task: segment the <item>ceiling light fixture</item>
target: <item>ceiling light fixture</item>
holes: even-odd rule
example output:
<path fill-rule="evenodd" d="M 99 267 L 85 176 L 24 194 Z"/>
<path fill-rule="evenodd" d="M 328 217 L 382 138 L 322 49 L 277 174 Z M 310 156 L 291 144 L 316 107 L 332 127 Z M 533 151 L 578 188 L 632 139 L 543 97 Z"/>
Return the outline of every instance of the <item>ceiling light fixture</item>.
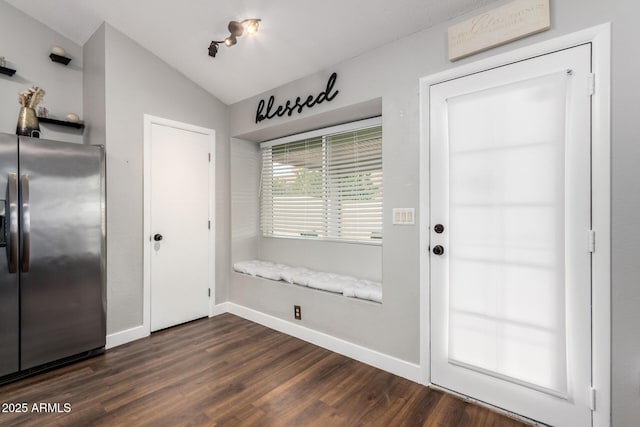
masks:
<path fill-rule="evenodd" d="M 223 43 L 229 48 L 237 43 L 237 37 L 242 36 L 245 32 L 250 35 L 254 34 L 258 31 L 261 20 L 262 19 L 252 18 L 237 22 L 239 21 L 229 21 L 228 28 L 230 35 L 222 41 L 211 41 L 208 51 L 209 56 L 215 57 L 218 52 L 219 44 Z"/>

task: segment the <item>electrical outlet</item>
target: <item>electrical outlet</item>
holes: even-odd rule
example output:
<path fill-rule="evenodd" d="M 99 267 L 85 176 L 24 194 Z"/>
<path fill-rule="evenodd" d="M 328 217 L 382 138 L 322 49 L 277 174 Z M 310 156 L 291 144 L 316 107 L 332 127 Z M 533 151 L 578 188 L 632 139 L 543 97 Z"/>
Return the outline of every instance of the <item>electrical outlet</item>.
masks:
<path fill-rule="evenodd" d="M 294 318 L 298 320 L 301 320 L 301 306 L 299 305 L 294 305 Z"/>

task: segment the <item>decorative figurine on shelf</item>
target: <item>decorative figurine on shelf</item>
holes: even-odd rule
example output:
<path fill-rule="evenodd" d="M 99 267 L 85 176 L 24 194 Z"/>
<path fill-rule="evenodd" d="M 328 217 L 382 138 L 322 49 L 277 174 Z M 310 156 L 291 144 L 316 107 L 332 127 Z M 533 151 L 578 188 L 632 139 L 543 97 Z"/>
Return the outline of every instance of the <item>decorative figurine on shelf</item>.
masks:
<path fill-rule="evenodd" d="M 18 135 L 29 136 L 37 138 L 40 136 L 40 129 L 38 120 L 36 114 L 35 109 L 37 105 L 42 99 L 45 94 L 44 90 L 36 86 L 29 88 L 29 90 L 21 92 L 18 99 L 21 106 L 19 114 L 16 132 Z"/>
<path fill-rule="evenodd" d="M 51 55 L 50 53 L 49 58 L 54 62 L 59 63 L 64 65 L 68 65 L 71 60 L 71 58 L 67 56 L 66 52 L 63 48 L 58 46 L 54 46 L 51 50 Z"/>
<path fill-rule="evenodd" d="M 73 123 L 78 123 L 80 122 L 80 118 L 77 114 L 73 113 L 70 113 L 66 115 L 66 121 Z"/>
<path fill-rule="evenodd" d="M 53 46 L 51 50 L 51 53 L 59 56 L 66 57 L 66 50 L 61 47 L 57 46 Z"/>

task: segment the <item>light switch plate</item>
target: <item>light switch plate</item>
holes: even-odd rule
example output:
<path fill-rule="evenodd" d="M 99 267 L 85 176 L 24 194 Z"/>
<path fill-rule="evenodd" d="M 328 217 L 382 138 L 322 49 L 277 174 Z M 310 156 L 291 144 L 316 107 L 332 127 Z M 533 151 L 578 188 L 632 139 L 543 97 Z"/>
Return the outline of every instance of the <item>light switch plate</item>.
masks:
<path fill-rule="evenodd" d="M 415 225 L 415 208 L 393 208 L 392 213 L 393 218 L 391 222 L 395 225 Z"/>

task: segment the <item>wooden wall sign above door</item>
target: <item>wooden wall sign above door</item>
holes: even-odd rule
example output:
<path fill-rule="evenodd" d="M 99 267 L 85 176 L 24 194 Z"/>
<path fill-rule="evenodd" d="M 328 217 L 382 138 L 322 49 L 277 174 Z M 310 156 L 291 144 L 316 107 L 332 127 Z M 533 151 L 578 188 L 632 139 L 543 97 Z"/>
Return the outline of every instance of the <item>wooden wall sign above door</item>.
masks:
<path fill-rule="evenodd" d="M 502 6 L 452 26 L 448 30 L 449 61 L 454 61 L 479 52 L 549 29 L 550 23 L 549 0 L 516 0 Z"/>

